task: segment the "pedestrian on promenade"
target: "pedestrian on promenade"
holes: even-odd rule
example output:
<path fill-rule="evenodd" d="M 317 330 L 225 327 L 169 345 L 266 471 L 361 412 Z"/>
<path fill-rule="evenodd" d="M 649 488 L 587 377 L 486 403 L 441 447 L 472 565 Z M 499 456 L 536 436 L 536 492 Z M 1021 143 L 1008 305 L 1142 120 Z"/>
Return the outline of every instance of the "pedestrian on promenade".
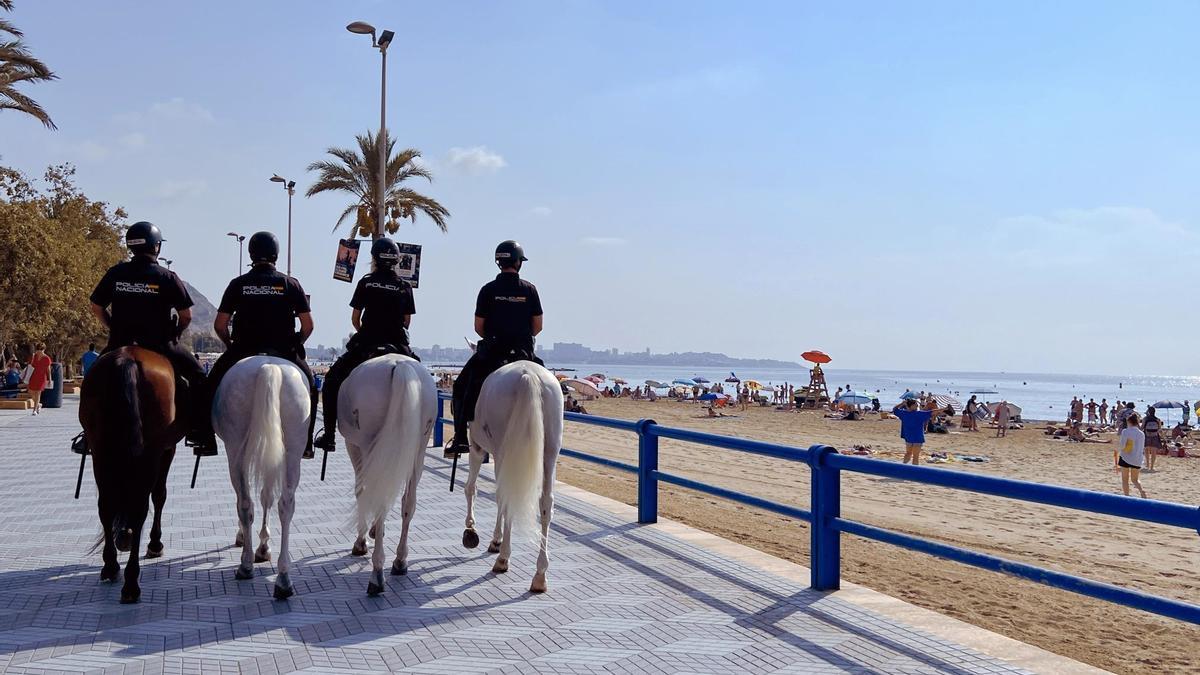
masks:
<path fill-rule="evenodd" d="M 1127 418 L 1127 426 L 1121 430 L 1118 440 L 1115 462 L 1121 473 L 1123 495 L 1130 496 L 1129 486 L 1131 482 L 1137 489 L 1142 498 L 1148 497 L 1139 482 L 1140 471 L 1145 460 L 1145 433 L 1138 427 L 1139 419 L 1137 413 L 1132 413 Z"/>
<path fill-rule="evenodd" d="M 96 360 L 101 355 L 96 351 L 96 347 L 95 343 L 90 343 L 89 346 L 88 351 L 83 354 L 81 358 L 82 375 L 86 376 L 87 373 Z"/>
<path fill-rule="evenodd" d="M 51 360 L 45 353 L 45 343 L 37 343 L 30 364 L 32 371 L 27 384 L 34 405 L 32 415 L 40 415 L 41 407 L 41 394 L 48 384 L 50 377 Z"/>
<path fill-rule="evenodd" d="M 919 464 L 920 453 L 925 439 L 925 427 L 931 418 L 933 412 L 929 410 L 919 410 L 917 401 L 913 399 L 906 399 L 893 408 L 893 412 L 901 422 L 900 434 L 905 443 L 905 453 L 902 463 L 910 463 L 914 465 Z"/>

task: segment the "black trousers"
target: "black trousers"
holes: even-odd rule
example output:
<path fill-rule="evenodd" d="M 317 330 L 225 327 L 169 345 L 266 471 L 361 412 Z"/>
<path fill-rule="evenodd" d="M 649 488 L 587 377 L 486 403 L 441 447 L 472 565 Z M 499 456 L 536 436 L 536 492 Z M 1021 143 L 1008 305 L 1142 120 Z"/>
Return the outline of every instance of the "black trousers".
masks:
<path fill-rule="evenodd" d="M 338 411 L 338 396 L 341 385 L 354 369 L 371 358 L 392 353 L 400 354 L 420 360 L 408 345 L 380 344 L 356 344 L 336 360 L 325 375 L 321 392 L 324 428 L 331 433 L 336 427 Z"/>
<path fill-rule="evenodd" d="M 544 366 L 544 362 L 533 353 L 531 343 L 523 344 L 502 343 L 485 340 L 480 340 L 476 351 L 468 360 L 452 386 L 452 409 L 456 435 L 466 433 L 467 423 L 473 420 L 476 405 L 483 383 L 489 375 L 504 365 L 519 360 L 529 360 Z"/>
<path fill-rule="evenodd" d="M 188 389 L 190 428 L 194 430 L 202 430 L 208 426 L 208 416 L 206 412 L 209 408 L 205 403 L 207 386 L 204 368 L 192 353 L 174 341 L 166 344 L 153 345 L 140 343 L 136 345 L 159 353 L 169 360 L 177 376 L 184 380 Z M 130 344 L 124 344 L 110 340 L 101 353 L 105 353 L 126 346 L 134 346 Z"/>
<path fill-rule="evenodd" d="M 213 365 L 208 376 L 208 385 L 205 389 L 205 411 L 204 420 L 205 428 L 211 428 L 211 410 L 216 391 L 224 375 L 241 359 L 258 355 L 276 356 L 295 364 L 307 377 L 310 389 L 310 417 L 309 434 L 310 440 L 315 423 L 318 397 L 311 368 L 307 364 L 302 346 L 288 352 L 269 350 L 247 345 L 239 345 L 235 343 L 222 354 Z"/>

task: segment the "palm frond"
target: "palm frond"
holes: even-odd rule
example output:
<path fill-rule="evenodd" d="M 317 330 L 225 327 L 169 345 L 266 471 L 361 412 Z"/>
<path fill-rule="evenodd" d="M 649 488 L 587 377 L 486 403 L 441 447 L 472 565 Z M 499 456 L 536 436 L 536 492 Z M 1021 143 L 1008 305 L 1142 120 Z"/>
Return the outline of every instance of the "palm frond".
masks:
<path fill-rule="evenodd" d="M 47 112 L 36 101 L 22 94 L 9 86 L 0 86 L 0 109 L 7 109 L 19 111 L 29 115 L 42 122 L 44 126 L 52 130 L 57 128 Z"/>

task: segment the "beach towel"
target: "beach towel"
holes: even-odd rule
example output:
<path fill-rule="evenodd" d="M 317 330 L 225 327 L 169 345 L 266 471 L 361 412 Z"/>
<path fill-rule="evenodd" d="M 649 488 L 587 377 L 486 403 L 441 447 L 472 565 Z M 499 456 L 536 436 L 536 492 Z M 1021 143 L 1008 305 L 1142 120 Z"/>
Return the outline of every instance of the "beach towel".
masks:
<path fill-rule="evenodd" d="M 974 462 L 990 462 L 990 458 L 983 456 L 966 455 L 960 454 L 955 454 L 955 458 L 961 461 Z"/>

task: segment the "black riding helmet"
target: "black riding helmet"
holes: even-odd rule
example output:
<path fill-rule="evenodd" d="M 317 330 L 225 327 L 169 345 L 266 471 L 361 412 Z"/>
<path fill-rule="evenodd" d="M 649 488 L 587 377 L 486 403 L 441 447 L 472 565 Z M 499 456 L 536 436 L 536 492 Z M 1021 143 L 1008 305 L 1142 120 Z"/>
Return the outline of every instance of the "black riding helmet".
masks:
<path fill-rule="evenodd" d="M 399 246 L 390 238 L 384 237 L 374 241 L 371 248 L 371 256 L 378 267 L 393 267 L 399 262 Z"/>
<path fill-rule="evenodd" d="M 528 260 L 525 256 L 523 248 L 519 243 L 513 240 L 507 240 L 500 243 L 495 250 L 495 261 L 501 268 L 510 267 L 518 269 L 521 267 L 521 263 Z"/>
<path fill-rule="evenodd" d="M 277 238 L 271 232 L 258 232 L 251 236 L 248 246 L 249 257 L 253 263 L 267 262 L 268 263 L 274 263 L 278 260 L 280 246 Z"/>
<path fill-rule="evenodd" d="M 160 230 L 152 223 L 145 221 L 140 221 L 130 226 L 127 231 L 125 240 L 128 249 L 135 254 L 141 254 L 158 255 L 163 240 Z"/>

